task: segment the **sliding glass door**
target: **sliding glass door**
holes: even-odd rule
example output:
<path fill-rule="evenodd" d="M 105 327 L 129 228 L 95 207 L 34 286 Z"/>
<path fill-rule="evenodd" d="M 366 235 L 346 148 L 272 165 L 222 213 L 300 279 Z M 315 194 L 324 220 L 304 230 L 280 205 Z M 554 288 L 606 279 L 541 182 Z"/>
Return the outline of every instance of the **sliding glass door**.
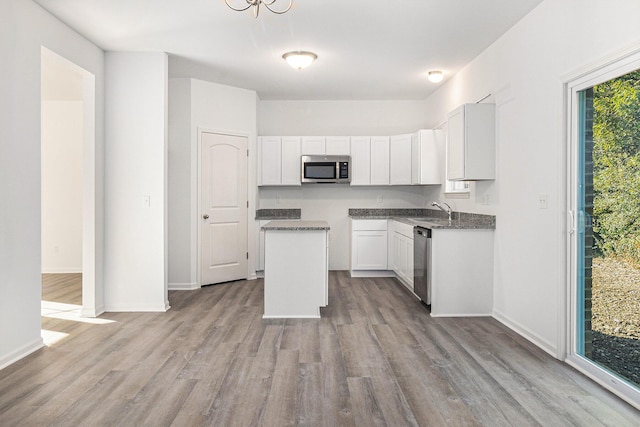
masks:
<path fill-rule="evenodd" d="M 602 68 L 569 83 L 570 148 L 569 203 L 570 222 L 569 227 L 570 337 L 568 361 L 620 394 L 635 402 L 640 402 L 638 388 L 640 384 L 640 60 L 632 55 L 617 63 Z"/>

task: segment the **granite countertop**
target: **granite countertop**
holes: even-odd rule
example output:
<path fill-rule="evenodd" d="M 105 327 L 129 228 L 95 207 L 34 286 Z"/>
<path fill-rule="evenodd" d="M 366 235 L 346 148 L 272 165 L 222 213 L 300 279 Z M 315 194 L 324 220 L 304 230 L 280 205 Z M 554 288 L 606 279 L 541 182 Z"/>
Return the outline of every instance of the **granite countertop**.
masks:
<path fill-rule="evenodd" d="M 278 220 L 301 219 L 301 209 L 257 209 L 255 220 Z"/>
<path fill-rule="evenodd" d="M 496 229 L 496 219 L 494 215 L 487 215 L 458 212 L 452 212 L 452 222 L 448 221 L 446 213 L 438 210 L 430 209 L 349 209 L 349 216 L 353 219 L 393 219 L 410 225 L 433 229 Z"/>
<path fill-rule="evenodd" d="M 271 221 L 260 228 L 263 230 L 287 230 L 298 231 L 321 230 L 329 230 L 330 228 L 328 222 L 324 221 L 279 221 Z"/>

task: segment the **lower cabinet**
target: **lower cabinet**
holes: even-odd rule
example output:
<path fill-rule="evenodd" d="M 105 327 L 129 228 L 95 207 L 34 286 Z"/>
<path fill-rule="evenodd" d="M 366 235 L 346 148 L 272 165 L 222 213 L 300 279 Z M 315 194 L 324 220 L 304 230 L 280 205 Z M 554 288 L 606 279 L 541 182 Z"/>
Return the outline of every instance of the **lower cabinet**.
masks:
<path fill-rule="evenodd" d="M 256 271 L 263 272 L 265 268 L 265 231 L 261 227 L 270 222 L 280 220 L 266 220 L 257 220 L 259 241 L 258 242 L 258 263 Z M 287 219 L 282 221 L 297 221 L 297 219 Z M 262 273 L 259 273 L 258 276 L 262 278 Z"/>
<path fill-rule="evenodd" d="M 447 229 L 434 229 L 432 233 L 432 269 L 431 274 L 432 284 L 431 307 L 431 316 L 435 317 L 464 316 L 491 316 L 493 311 L 493 245 L 494 231 L 489 229 L 469 229 L 465 230 Z"/>
<path fill-rule="evenodd" d="M 352 276 L 373 276 L 389 275 L 388 270 L 387 250 L 388 242 L 387 219 L 357 220 L 351 219 L 351 254 L 350 264 Z"/>
<path fill-rule="evenodd" d="M 413 257 L 413 226 L 399 222 L 394 222 L 393 240 L 392 247 L 392 268 L 397 277 L 406 287 L 412 291 L 414 290 L 413 283 L 414 266 Z"/>

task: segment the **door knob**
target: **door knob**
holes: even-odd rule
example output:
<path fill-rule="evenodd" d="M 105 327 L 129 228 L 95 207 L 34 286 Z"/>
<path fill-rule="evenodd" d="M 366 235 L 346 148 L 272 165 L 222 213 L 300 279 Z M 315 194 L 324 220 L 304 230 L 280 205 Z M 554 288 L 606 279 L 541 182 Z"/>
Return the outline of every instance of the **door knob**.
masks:
<path fill-rule="evenodd" d="M 204 218 L 202 219 L 206 219 L 205 220 L 209 218 L 209 215 L 208 214 L 204 214 L 202 217 Z"/>

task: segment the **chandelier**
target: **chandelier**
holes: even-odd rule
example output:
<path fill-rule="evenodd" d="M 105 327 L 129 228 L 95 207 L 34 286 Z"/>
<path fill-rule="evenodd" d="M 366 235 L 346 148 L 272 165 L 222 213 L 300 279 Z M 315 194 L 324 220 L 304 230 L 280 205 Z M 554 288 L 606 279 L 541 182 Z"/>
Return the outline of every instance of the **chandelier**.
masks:
<path fill-rule="evenodd" d="M 247 4 L 246 7 L 234 7 L 230 4 L 230 0 L 225 0 L 225 2 L 230 9 L 237 11 L 245 11 L 251 7 L 255 8 L 253 10 L 255 18 L 257 18 L 259 13 L 260 7 L 261 4 L 265 6 L 268 10 L 276 14 L 283 14 L 290 10 L 292 6 L 293 0 L 289 0 L 288 6 L 283 10 L 275 10 L 270 7 L 278 0 L 245 0 Z"/>

